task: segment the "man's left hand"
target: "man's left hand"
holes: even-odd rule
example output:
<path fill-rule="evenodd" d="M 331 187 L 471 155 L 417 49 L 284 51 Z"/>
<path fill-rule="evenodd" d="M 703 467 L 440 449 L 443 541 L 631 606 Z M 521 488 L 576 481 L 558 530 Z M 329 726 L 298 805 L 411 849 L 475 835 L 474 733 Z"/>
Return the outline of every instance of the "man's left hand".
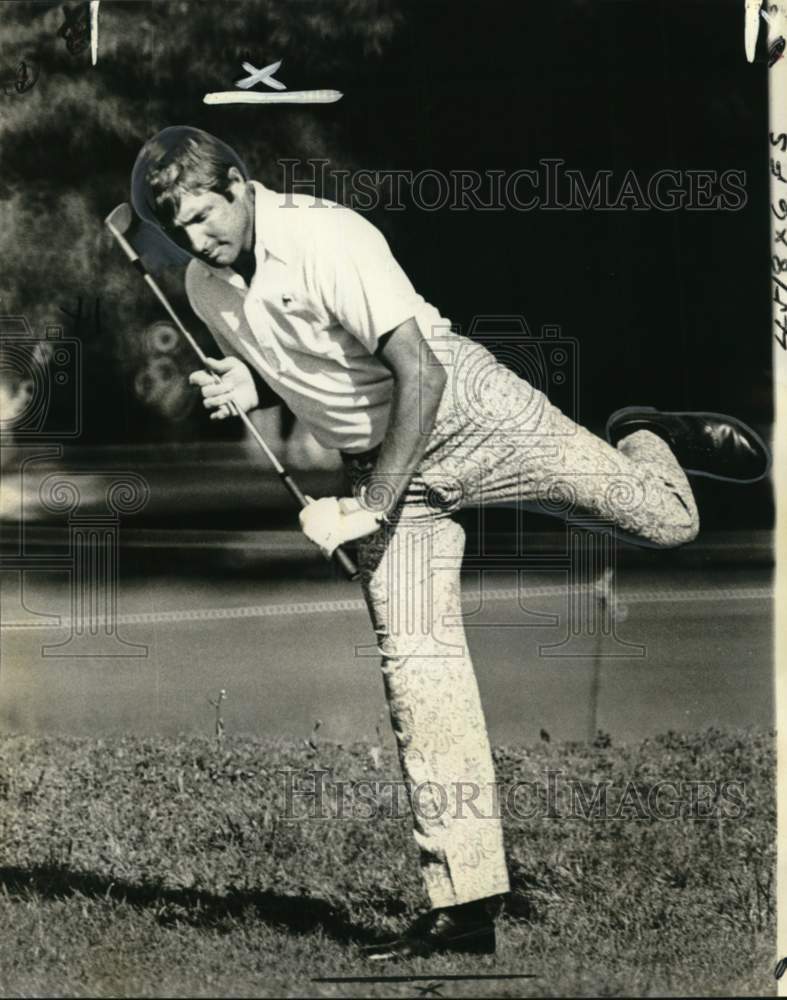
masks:
<path fill-rule="evenodd" d="M 300 513 L 299 518 L 303 532 L 321 551 L 326 557 L 330 557 L 337 547 L 347 542 L 368 536 L 379 529 L 382 518 L 380 514 L 365 509 L 357 499 L 351 497 L 338 499 L 334 497 L 327 497 L 315 501 L 309 498 L 310 502 Z"/>

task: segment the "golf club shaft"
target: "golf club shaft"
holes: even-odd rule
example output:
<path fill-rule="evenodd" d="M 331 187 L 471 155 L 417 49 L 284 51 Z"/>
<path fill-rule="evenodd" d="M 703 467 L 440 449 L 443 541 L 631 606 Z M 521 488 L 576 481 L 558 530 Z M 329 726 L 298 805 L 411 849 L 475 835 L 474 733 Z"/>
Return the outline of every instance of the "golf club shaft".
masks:
<path fill-rule="evenodd" d="M 185 327 L 154 279 L 147 271 L 141 259 L 125 236 L 107 218 L 106 225 L 131 262 L 141 275 L 207 370 L 209 366 L 207 357 L 194 338 Z M 266 443 L 245 411 L 232 400 L 228 405 L 231 411 L 239 416 L 254 439 L 264 452 L 278 474 L 282 483 L 302 508 L 306 507 L 309 501 Z M 349 579 L 353 580 L 358 578 L 358 568 L 340 546 L 334 551 L 333 556 Z M 221 381 L 216 372 L 210 372 L 217 383 Z"/>

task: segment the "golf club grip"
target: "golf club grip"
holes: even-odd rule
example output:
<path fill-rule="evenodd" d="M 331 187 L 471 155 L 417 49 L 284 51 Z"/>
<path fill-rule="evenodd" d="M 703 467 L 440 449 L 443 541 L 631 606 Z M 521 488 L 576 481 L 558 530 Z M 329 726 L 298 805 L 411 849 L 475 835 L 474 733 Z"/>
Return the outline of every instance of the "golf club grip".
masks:
<path fill-rule="evenodd" d="M 332 557 L 336 560 L 349 580 L 354 581 L 358 579 L 359 575 L 358 569 L 352 560 L 344 551 L 340 546 L 334 552 Z M 309 502 L 297 484 L 287 472 L 284 472 L 279 474 L 282 482 L 294 498 L 298 501 L 302 508 L 306 506 Z"/>
<path fill-rule="evenodd" d="M 333 552 L 333 557 L 340 566 L 348 579 L 352 581 L 358 580 L 360 575 L 357 567 L 350 557 L 344 551 L 340 546 Z"/>
<path fill-rule="evenodd" d="M 291 494 L 299 503 L 302 508 L 306 507 L 309 502 L 297 484 L 287 472 L 282 472 L 280 475 L 281 480 Z"/>

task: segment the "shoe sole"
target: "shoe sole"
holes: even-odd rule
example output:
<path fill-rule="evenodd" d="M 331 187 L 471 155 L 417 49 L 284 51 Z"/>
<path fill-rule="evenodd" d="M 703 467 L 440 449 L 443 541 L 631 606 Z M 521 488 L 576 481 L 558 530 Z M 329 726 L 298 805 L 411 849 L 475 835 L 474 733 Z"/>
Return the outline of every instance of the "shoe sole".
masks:
<path fill-rule="evenodd" d="M 703 411 L 661 411 L 654 407 L 638 406 L 629 406 L 614 412 L 608 419 L 605 430 L 606 440 L 611 444 L 610 430 L 613 423 L 617 420 L 629 414 L 664 413 L 668 412 L 675 416 L 688 416 L 717 419 L 734 425 L 738 428 L 744 430 L 754 438 L 766 457 L 766 469 L 761 475 L 750 479 L 744 479 L 722 476 L 700 470 L 685 468 L 684 472 L 691 475 L 714 479 L 720 481 L 748 484 L 758 482 L 768 476 L 772 465 L 772 455 L 760 435 L 749 426 L 739 419 L 726 414 Z"/>

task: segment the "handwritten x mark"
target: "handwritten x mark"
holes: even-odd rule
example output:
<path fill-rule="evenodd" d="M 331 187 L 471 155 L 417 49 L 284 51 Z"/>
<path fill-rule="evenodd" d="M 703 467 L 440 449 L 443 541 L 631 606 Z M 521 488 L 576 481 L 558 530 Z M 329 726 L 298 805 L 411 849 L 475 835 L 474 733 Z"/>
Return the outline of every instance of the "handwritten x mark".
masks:
<path fill-rule="evenodd" d="M 341 99 L 343 95 L 340 91 L 330 90 L 288 91 L 285 85 L 272 76 L 282 64 L 281 60 L 259 69 L 249 62 L 242 62 L 242 66 L 250 75 L 235 82 L 236 90 L 213 92 L 204 95 L 203 103 L 210 105 L 227 104 L 258 104 L 333 103 Z M 250 90 L 258 83 L 263 83 L 279 93 Z"/>
<path fill-rule="evenodd" d="M 785 234 L 787 234 L 787 229 L 783 229 L 781 230 L 777 230 L 775 236 L 775 243 L 781 243 L 787 247 L 787 241 L 785 238 Z"/>
<path fill-rule="evenodd" d="M 282 64 L 281 60 L 258 69 L 248 62 L 243 61 L 241 65 L 250 75 L 235 82 L 235 86 L 242 89 L 249 89 L 259 83 L 263 83 L 276 90 L 285 90 L 286 86 L 278 80 L 274 78 L 273 74 L 279 69 Z"/>
<path fill-rule="evenodd" d="M 429 983 L 421 987 L 415 985 L 414 989 L 422 996 L 441 996 L 440 990 L 442 989 L 444 983 L 437 981 Z"/>

